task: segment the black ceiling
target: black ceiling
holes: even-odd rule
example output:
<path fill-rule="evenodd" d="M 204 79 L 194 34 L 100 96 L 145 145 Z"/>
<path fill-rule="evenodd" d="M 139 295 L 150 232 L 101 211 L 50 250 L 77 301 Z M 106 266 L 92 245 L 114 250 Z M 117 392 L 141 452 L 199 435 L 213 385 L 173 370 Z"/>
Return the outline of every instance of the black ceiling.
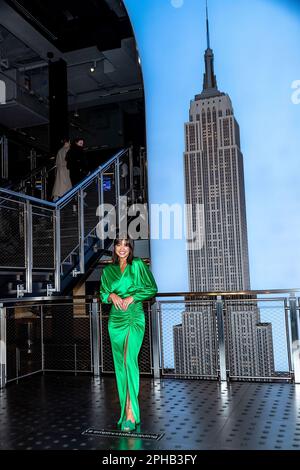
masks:
<path fill-rule="evenodd" d="M 77 2 L 73 0 L 53 0 L 49 1 L 33 0 L 8 0 L 6 2 L 27 20 L 36 29 L 58 49 L 62 52 L 67 52 L 96 45 L 102 51 L 113 49 L 121 47 L 121 40 L 133 36 L 130 22 L 127 16 L 118 17 L 116 13 L 110 9 L 105 0 L 85 0 L 81 2 Z"/>

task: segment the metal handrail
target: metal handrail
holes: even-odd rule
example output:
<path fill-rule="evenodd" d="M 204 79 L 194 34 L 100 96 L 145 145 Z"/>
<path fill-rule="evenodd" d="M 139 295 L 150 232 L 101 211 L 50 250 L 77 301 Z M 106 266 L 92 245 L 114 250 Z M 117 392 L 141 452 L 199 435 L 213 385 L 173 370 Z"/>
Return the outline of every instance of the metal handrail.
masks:
<path fill-rule="evenodd" d="M 276 294 L 284 294 L 295 293 L 300 292 L 300 288 L 293 288 L 289 289 L 279 289 L 257 290 L 231 291 L 213 291 L 191 292 L 161 293 L 157 293 L 156 297 L 198 297 L 204 296 L 202 297 L 211 296 L 244 296 L 253 295 Z"/>
<path fill-rule="evenodd" d="M 37 182 L 40 180 L 41 187 L 39 189 L 41 194 L 40 194 L 39 198 L 45 200 L 47 199 L 47 183 L 49 176 L 51 172 L 55 172 L 57 168 L 56 165 L 45 165 L 35 169 L 35 170 L 24 178 L 17 184 L 14 184 L 11 189 L 15 190 L 18 192 L 27 193 L 27 189 L 36 190 L 38 189 Z"/>
<path fill-rule="evenodd" d="M 12 183 L 7 186 L 0 188 L 0 189 L 5 190 L 5 189 L 16 192 L 21 192 L 21 188 L 25 187 L 26 183 L 31 181 L 35 177 L 40 173 L 43 178 L 43 176 L 47 177 L 50 172 L 56 169 L 56 164 L 52 165 L 48 164 L 44 164 L 36 168 L 30 172 L 18 181 Z M 118 155 L 114 155 L 107 163 L 101 165 L 92 173 L 91 177 L 96 176 L 98 172 L 105 169 L 106 164 L 108 167 L 117 156 Z M 81 182 L 65 194 L 70 196 L 70 191 L 77 187 L 79 188 L 83 182 Z M 124 149 L 119 152 L 120 157 L 124 151 L 125 153 L 127 149 Z M 87 185 L 89 181 L 89 177 L 84 179 L 85 181 Z M 55 201 L 59 202 L 65 195 Z M 71 195 L 72 196 L 73 192 Z"/>
<path fill-rule="evenodd" d="M 226 302 L 226 294 L 231 296 L 233 292 L 224 292 L 222 296 L 208 300 L 211 308 L 208 313 L 212 330 L 203 330 L 213 334 L 210 338 L 211 344 L 215 343 L 208 358 L 212 365 L 209 370 L 191 370 L 191 363 L 182 370 L 176 370 L 175 357 L 171 372 L 172 376 L 187 378 L 214 378 L 223 382 L 236 379 L 248 380 L 287 381 L 300 384 L 300 366 L 299 343 L 300 335 L 298 318 L 299 314 L 300 297 L 296 297 L 292 291 L 296 289 L 272 289 L 272 291 L 266 290 L 247 291 L 247 294 L 252 293 L 268 294 L 276 292 L 280 293 L 285 292 L 291 294 L 283 298 L 277 297 L 277 301 L 283 300 L 285 304 L 281 308 L 281 314 L 284 313 L 285 325 L 289 334 L 282 331 L 285 345 L 288 363 L 286 369 L 275 368 L 273 347 L 267 351 L 261 346 L 258 351 L 258 338 L 250 326 L 249 334 L 252 338 L 247 347 L 251 363 L 252 371 L 248 370 L 248 363 L 243 365 L 243 370 L 237 371 L 237 364 L 241 366 L 243 362 L 241 347 L 239 355 L 232 359 L 232 351 L 236 351 L 240 339 L 238 335 L 228 334 L 228 326 L 233 325 L 230 316 L 230 308 Z M 197 310 L 189 310 L 187 300 L 181 301 L 187 308 L 181 308 L 181 325 L 178 324 L 178 316 L 169 318 L 170 310 L 165 310 L 159 298 L 164 295 L 174 297 L 181 294 L 177 293 L 157 293 L 153 304 L 150 299 L 146 300 L 151 326 L 149 330 L 150 354 L 153 358 L 152 367 L 154 378 L 167 377 L 171 373 L 166 370 L 170 367 L 164 362 L 166 341 L 162 341 L 164 337 L 164 328 L 163 317 L 168 321 L 168 328 L 170 332 L 170 325 L 183 326 L 183 314 L 199 315 L 206 313 L 201 308 L 202 303 L 194 299 L 194 306 L 200 306 Z M 69 304 L 76 309 L 76 305 L 90 303 L 89 315 L 93 315 L 93 328 L 97 328 L 93 333 L 93 348 L 91 348 L 95 353 L 94 371 L 99 371 L 99 322 L 102 329 L 103 310 L 99 307 L 99 296 L 84 296 L 34 297 L 18 300 L 17 305 L 26 308 L 28 303 L 33 308 L 32 313 L 37 313 L 37 319 L 43 305 L 64 305 Z M 1 336 L 2 346 L 6 345 L 7 313 L 17 302 L 11 299 L 3 299 L 0 303 L 0 310 Z M 183 352 L 173 343 L 174 353 L 177 352 L 177 358 L 184 364 L 190 350 L 185 348 Z M 5 353 L 2 357 L 2 377 L 0 372 L 0 387 L 5 384 L 5 376 L 3 372 L 3 365 L 7 365 Z M 191 337 L 189 329 L 187 328 L 181 332 L 185 339 L 185 344 L 191 346 L 189 341 Z M 261 358 L 265 359 L 269 355 L 270 366 L 259 369 Z M 267 346 L 274 343 L 271 331 L 271 336 L 259 339 Z M 273 324 L 273 317 L 266 323 L 257 319 L 257 326 Z M 204 334 L 199 328 L 196 343 L 200 344 Z M 256 311 L 246 309 L 238 311 L 241 315 Z M 206 298 L 203 292 L 194 293 L 190 292 L 188 294 L 197 294 Z M 169 304 L 175 304 L 174 298 L 169 298 Z M 261 300 L 257 299 L 256 308 Z M 75 300 L 83 300 L 77 304 Z M 40 317 L 42 323 L 43 319 L 42 313 Z M 274 320 L 278 317 L 276 312 Z M 104 312 L 105 317 L 108 313 Z"/>
<path fill-rule="evenodd" d="M 99 166 L 93 173 L 89 175 L 80 182 L 65 194 L 63 196 L 52 202 L 43 200 L 38 198 L 4 188 L 0 188 L 0 192 L 3 193 L 20 198 L 26 201 L 30 201 L 46 205 L 50 207 L 57 208 L 65 202 L 72 198 L 76 194 L 82 189 L 90 183 L 100 172 L 105 170 L 108 167 L 118 158 L 124 154 L 129 150 L 124 148 L 115 155 L 109 159 L 106 163 Z"/>
<path fill-rule="evenodd" d="M 184 293 L 172 292 L 167 293 L 165 292 L 159 292 L 152 298 L 169 297 L 186 297 L 207 297 L 208 295 L 213 296 L 219 296 L 246 295 L 250 295 L 281 294 L 281 293 L 292 294 L 295 292 L 299 292 L 300 294 L 300 289 L 290 288 L 292 289 L 283 289 L 261 290 L 240 291 L 224 292 L 221 293 L 213 291 L 214 292 L 182 292 Z M 46 301 L 56 302 L 66 300 L 82 299 L 91 300 L 93 299 L 99 301 L 99 296 L 95 297 L 94 295 L 72 295 L 68 296 L 54 296 L 56 297 L 48 296 L 37 296 L 29 297 L 18 299 L 18 303 Z M 0 305 L 9 303 L 14 305 L 15 301 L 10 298 L 5 299 L 0 299 Z M 277 296 L 277 300 L 279 299 Z M 300 296 L 299 299 L 300 302 Z"/>
<path fill-rule="evenodd" d="M 115 155 L 109 159 L 106 163 L 99 166 L 94 172 L 89 175 L 70 190 L 65 194 L 54 202 L 55 206 L 58 207 L 70 199 L 78 192 L 82 189 L 84 189 L 99 173 L 103 171 L 108 167 L 118 158 L 124 154 L 128 151 L 128 149 L 124 149 L 120 151 Z"/>
<path fill-rule="evenodd" d="M 14 196 L 25 201 L 34 202 L 42 205 L 46 205 L 49 207 L 55 208 L 56 207 L 56 203 L 37 198 L 33 196 L 31 196 L 21 193 L 3 188 L 0 188 L 0 193 L 3 193 L 12 196 Z"/>
<path fill-rule="evenodd" d="M 53 225 L 51 231 L 53 235 L 54 253 L 54 288 L 52 284 L 47 284 L 47 296 L 60 291 L 61 277 L 66 265 L 66 260 L 74 261 L 72 257 L 75 253 L 79 258 L 79 271 L 76 269 L 77 261 L 72 273 L 74 277 L 85 272 L 85 244 L 91 244 L 96 243 L 91 239 L 91 235 L 95 230 L 97 225 L 85 227 L 84 211 L 84 198 L 90 185 L 96 180 L 97 182 L 98 205 L 104 200 L 103 189 L 101 185 L 102 178 L 104 171 L 113 164 L 116 179 L 114 189 L 112 190 L 115 195 L 115 203 L 117 208 L 120 192 L 118 181 L 119 173 L 119 159 L 128 153 L 130 170 L 129 175 L 132 173 L 132 154 L 131 149 L 127 148 L 121 150 L 111 157 L 108 161 L 101 165 L 69 191 L 57 200 L 52 202 L 22 193 L 4 188 L 0 188 L 0 195 L 2 200 L 2 204 L 7 200 L 19 203 L 23 205 L 24 217 L 24 231 L 26 278 L 25 289 L 23 284 L 17 285 L 17 298 L 21 297 L 25 294 L 32 293 L 33 252 L 33 233 L 32 226 L 33 214 L 32 207 L 36 206 L 43 210 L 51 211 L 53 215 Z M 64 229 L 63 220 L 61 222 L 61 211 L 73 199 L 78 211 L 78 216 L 76 220 L 77 231 L 76 232 L 76 240 L 71 238 L 71 245 L 65 247 L 65 251 L 62 254 L 62 234 Z M 130 178 L 129 190 L 123 195 L 127 195 L 129 191 L 133 192 Z M 119 208 L 117 216 L 119 218 Z M 71 272 L 67 268 L 67 273 Z"/>
<path fill-rule="evenodd" d="M 16 182 L 12 184 L 15 186 L 20 186 L 22 183 L 26 183 L 26 181 L 30 181 L 30 179 L 40 173 L 48 173 L 54 169 L 56 168 L 56 164 L 46 165 L 44 164 L 39 167 L 36 168 L 30 172 L 22 178 L 21 178 L 19 182 Z"/>

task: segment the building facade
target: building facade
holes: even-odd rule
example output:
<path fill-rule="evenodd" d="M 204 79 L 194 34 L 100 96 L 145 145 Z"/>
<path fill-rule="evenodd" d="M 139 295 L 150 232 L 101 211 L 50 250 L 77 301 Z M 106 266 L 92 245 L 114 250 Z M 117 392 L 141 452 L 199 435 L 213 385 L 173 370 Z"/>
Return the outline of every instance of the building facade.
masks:
<path fill-rule="evenodd" d="M 186 203 L 192 208 L 191 213 L 187 214 L 187 234 L 196 233 L 197 242 L 188 249 L 188 258 L 190 291 L 213 291 L 220 290 L 233 291 L 250 289 L 246 212 L 244 178 L 243 157 L 240 147 L 240 135 L 239 126 L 235 118 L 231 101 L 228 95 L 219 91 L 214 71 L 214 55 L 209 43 L 209 33 L 208 29 L 208 46 L 205 52 L 205 70 L 202 93 L 196 96 L 190 103 L 189 122 L 185 123 L 185 149 L 184 158 Z M 197 227 L 197 216 L 199 222 Z"/>
<path fill-rule="evenodd" d="M 189 112 L 189 122 L 185 123 L 185 147 L 184 158 L 186 202 L 188 209 L 186 213 L 187 239 L 194 239 L 191 244 L 188 240 L 187 248 L 190 292 L 243 291 L 250 290 L 250 281 L 243 159 L 240 144 L 240 132 L 229 95 L 218 90 L 216 77 L 214 73 L 214 55 L 210 45 L 208 17 L 207 15 L 207 48 L 204 55 L 205 69 L 202 92 L 191 101 Z M 250 302 L 226 303 L 225 336 L 227 347 L 227 366 L 232 377 L 262 377 L 274 375 L 274 361 L 271 324 L 261 323 L 259 309 L 255 297 Z M 213 314 L 208 307 L 203 308 L 197 302 L 186 304 L 186 311 L 182 313 L 182 324 L 174 327 L 174 350 L 175 372 L 191 375 L 215 375 L 217 366 L 216 327 Z"/>

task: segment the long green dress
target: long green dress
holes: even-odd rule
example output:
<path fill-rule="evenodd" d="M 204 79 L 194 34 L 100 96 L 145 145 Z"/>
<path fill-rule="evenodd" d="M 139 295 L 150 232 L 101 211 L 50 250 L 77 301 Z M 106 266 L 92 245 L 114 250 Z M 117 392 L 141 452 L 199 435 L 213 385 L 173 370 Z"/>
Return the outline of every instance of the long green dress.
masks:
<path fill-rule="evenodd" d="M 130 266 L 129 262 L 122 274 L 119 263 L 107 265 L 104 269 L 101 277 L 100 290 L 100 298 L 103 303 L 112 304 L 109 317 L 108 328 L 111 343 L 116 376 L 117 387 L 118 391 L 121 409 L 121 415 L 118 424 L 119 426 L 126 418 L 126 407 L 127 389 L 131 402 L 133 415 L 137 424 L 140 424 L 140 413 L 138 400 L 139 388 L 139 377 L 138 356 L 143 340 L 145 329 L 145 317 L 142 304 L 144 300 L 154 297 L 157 292 L 157 286 L 153 276 L 147 265 L 141 258 L 134 257 Z M 115 293 L 122 298 L 133 296 L 134 302 L 128 306 L 126 310 L 117 309 L 108 298 L 111 293 Z"/>

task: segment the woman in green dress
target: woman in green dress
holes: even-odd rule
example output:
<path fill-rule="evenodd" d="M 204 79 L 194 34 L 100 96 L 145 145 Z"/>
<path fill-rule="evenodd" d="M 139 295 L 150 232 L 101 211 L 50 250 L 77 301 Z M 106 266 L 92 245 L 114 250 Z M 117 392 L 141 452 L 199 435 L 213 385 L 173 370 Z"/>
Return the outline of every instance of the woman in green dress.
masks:
<path fill-rule="evenodd" d="M 138 257 L 133 257 L 133 241 L 128 238 L 115 238 L 114 243 L 113 262 L 105 267 L 101 276 L 100 291 L 100 298 L 103 303 L 112 304 L 109 317 L 108 328 L 110 338 L 115 369 L 117 386 L 121 409 L 121 414 L 118 424 L 122 430 L 131 431 L 140 423 L 140 413 L 138 400 L 139 388 L 139 379 L 138 356 L 143 340 L 145 329 L 145 317 L 142 302 L 155 296 L 158 290 L 153 275 L 143 260 Z"/>

